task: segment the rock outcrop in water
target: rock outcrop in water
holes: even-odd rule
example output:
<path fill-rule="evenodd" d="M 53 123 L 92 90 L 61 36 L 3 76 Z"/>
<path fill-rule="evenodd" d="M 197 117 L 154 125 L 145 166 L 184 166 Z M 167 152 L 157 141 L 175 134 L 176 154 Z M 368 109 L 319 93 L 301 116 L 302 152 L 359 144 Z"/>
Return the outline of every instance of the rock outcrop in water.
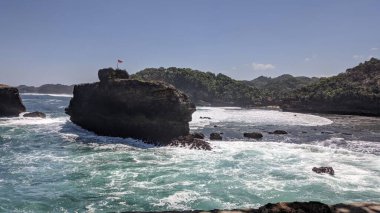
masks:
<path fill-rule="evenodd" d="M 317 174 L 326 173 L 331 175 L 335 175 L 333 174 L 335 173 L 333 168 L 331 167 L 313 167 L 312 170 L 314 172 L 319 173 Z"/>
<path fill-rule="evenodd" d="M 143 140 L 149 143 L 164 145 L 169 145 L 172 139 L 189 134 L 189 123 L 192 118 L 192 114 L 195 110 L 195 105 L 191 103 L 186 95 L 172 86 L 157 82 L 129 79 L 128 73 L 124 70 L 115 70 L 111 68 L 99 70 L 99 76 L 100 82 L 77 85 L 74 88 L 74 95 L 66 111 L 70 116 L 71 121 L 76 124 L 99 135 L 123 137 L 129 137 Z"/>
<path fill-rule="evenodd" d="M 17 88 L 7 86 L 7 85 L 0 84 L 0 117 L 13 116 L 18 116 L 21 112 L 25 112 L 25 107 L 22 102 Z"/>
<path fill-rule="evenodd" d="M 34 112 L 26 113 L 22 116 L 25 117 L 33 117 L 46 118 L 46 114 L 41 112 L 36 111 Z"/>

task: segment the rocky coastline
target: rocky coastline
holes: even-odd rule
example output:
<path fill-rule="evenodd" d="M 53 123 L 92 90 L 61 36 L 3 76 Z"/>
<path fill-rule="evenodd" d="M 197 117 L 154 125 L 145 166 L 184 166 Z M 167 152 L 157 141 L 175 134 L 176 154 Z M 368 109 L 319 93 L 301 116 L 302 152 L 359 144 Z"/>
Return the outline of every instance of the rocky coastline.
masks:
<path fill-rule="evenodd" d="M 12 87 L 2 84 L 0 84 L 0 117 L 7 117 L 18 116 L 20 113 L 25 112 L 26 109 L 21 100 L 18 89 L 14 87 Z"/>
<path fill-rule="evenodd" d="M 258 208 L 233 209 L 231 210 L 221 210 L 217 209 L 211 210 L 200 210 L 178 211 L 161 211 L 161 213 L 167 213 L 171 212 L 186 213 L 380 213 L 380 203 L 364 203 L 366 202 L 350 203 L 346 204 L 342 203 L 332 205 L 328 205 L 320 202 L 310 201 L 312 202 L 282 202 L 273 204 L 269 203 L 265 205 Z M 138 213 L 143 213 L 142 211 Z M 155 212 L 159 213 L 159 211 Z"/>

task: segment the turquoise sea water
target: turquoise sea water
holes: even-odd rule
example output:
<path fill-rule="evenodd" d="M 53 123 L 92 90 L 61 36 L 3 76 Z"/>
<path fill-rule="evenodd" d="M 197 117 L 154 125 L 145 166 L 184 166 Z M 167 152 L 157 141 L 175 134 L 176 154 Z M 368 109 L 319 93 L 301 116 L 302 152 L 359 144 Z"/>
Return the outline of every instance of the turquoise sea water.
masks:
<path fill-rule="evenodd" d="M 47 113 L 47 119 L 33 118 L 0 118 L 0 212 L 76 212 L 145 211 L 256 207 L 270 202 L 287 201 L 305 201 L 314 200 L 329 203 L 360 201 L 380 201 L 380 119 L 352 116 L 335 116 L 313 115 L 254 109 L 199 107 L 191 123 L 191 130 L 208 134 L 212 132 L 223 132 L 224 141 L 211 141 L 213 151 L 190 150 L 185 148 L 153 147 L 136 140 L 97 136 L 71 123 L 64 111 L 71 97 L 27 94 L 21 96 L 28 111 L 41 111 Z M 335 170 L 336 176 L 315 174 L 310 170 L 315 166 L 332 166 Z M 244 139 L 241 134 L 247 131 L 261 131 L 265 137 L 259 141 Z M 287 135 L 272 135 L 267 132 L 282 128 L 290 133 Z M 211 120 L 199 118 L 207 115 Z"/>

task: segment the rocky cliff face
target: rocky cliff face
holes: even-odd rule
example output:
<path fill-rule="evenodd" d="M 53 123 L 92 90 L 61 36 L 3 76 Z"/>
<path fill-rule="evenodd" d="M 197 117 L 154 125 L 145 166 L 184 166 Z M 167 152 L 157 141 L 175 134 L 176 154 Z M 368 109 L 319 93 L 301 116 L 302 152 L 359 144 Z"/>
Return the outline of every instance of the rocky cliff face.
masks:
<path fill-rule="evenodd" d="M 7 85 L 0 84 L 0 117 L 11 116 L 18 116 L 21 112 L 25 112 L 25 106 L 23 105 L 17 88 L 7 86 Z"/>
<path fill-rule="evenodd" d="M 173 87 L 157 82 L 150 82 L 128 79 L 128 74 L 124 71 L 116 71 L 111 68 L 99 71 L 99 77 L 101 81 L 96 83 L 76 85 L 74 88 L 74 95 L 66 111 L 70 116 L 71 121 L 80 126 L 101 135 L 138 138 L 153 143 L 159 143 L 165 146 L 173 138 L 189 134 L 189 122 L 192 114 L 195 110 L 195 106 L 189 100 L 187 96 Z"/>

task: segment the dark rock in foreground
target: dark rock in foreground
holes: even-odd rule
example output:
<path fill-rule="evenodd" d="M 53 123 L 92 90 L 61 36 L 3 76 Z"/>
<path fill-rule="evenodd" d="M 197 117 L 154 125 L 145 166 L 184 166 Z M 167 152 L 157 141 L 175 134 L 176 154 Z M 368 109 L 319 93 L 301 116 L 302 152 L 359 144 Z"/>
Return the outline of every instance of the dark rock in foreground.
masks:
<path fill-rule="evenodd" d="M 332 212 L 329 206 L 325 204 L 318 202 L 279 202 L 281 203 L 271 204 L 272 203 L 266 204 L 266 205 L 259 208 L 258 212 L 263 213 L 330 213 Z"/>
<path fill-rule="evenodd" d="M 260 133 L 256 132 L 252 132 L 250 133 L 243 133 L 243 136 L 248 138 L 259 139 L 260 139 L 264 136 Z"/>
<path fill-rule="evenodd" d="M 25 107 L 22 102 L 17 88 L 7 86 L 7 85 L 0 84 L 0 117 L 11 116 L 18 116 L 21 112 L 25 112 Z"/>
<path fill-rule="evenodd" d="M 326 173 L 332 175 L 334 175 L 334 171 L 332 167 L 313 167 L 312 170 L 313 171 L 319 174 L 322 173 Z"/>
<path fill-rule="evenodd" d="M 41 112 L 36 111 L 36 112 L 26 113 L 22 116 L 24 117 L 35 117 L 46 118 L 46 114 Z"/>
<path fill-rule="evenodd" d="M 282 202 L 274 204 L 269 203 L 263 206 L 258 209 L 250 208 L 243 209 L 223 210 L 219 210 L 217 209 L 205 211 L 203 210 L 175 211 L 162 211 L 161 213 L 177 212 L 190 213 L 224 213 L 380 213 L 380 203 L 363 203 L 337 204 L 329 206 L 323 203 L 310 201 L 312 202 Z"/>
<path fill-rule="evenodd" d="M 128 75 L 125 71 L 119 70 L 107 69 L 109 73 L 103 69 L 99 71 L 100 82 L 89 84 L 76 85 L 74 88 L 74 95 L 66 111 L 70 116 L 71 121 L 85 129 L 92 131 L 100 135 L 137 138 L 153 144 L 168 145 L 172 139 L 181 136 L 189 135 L 189 122 L 192 118 L 191 115 L 195 110 L 195 106 L 191 103 L 186 95 L 173 87 L 159 82 L 149 82 L 137 80 L 125 79 Z M 117 79 L 121 76 L 123 79 Z"/>
<path fill-rule="evenodd" d="M 210 140 L 222 140 L 222 135 L 221 137 L 220 133 L 211 133 L 210 136 Z"/>

